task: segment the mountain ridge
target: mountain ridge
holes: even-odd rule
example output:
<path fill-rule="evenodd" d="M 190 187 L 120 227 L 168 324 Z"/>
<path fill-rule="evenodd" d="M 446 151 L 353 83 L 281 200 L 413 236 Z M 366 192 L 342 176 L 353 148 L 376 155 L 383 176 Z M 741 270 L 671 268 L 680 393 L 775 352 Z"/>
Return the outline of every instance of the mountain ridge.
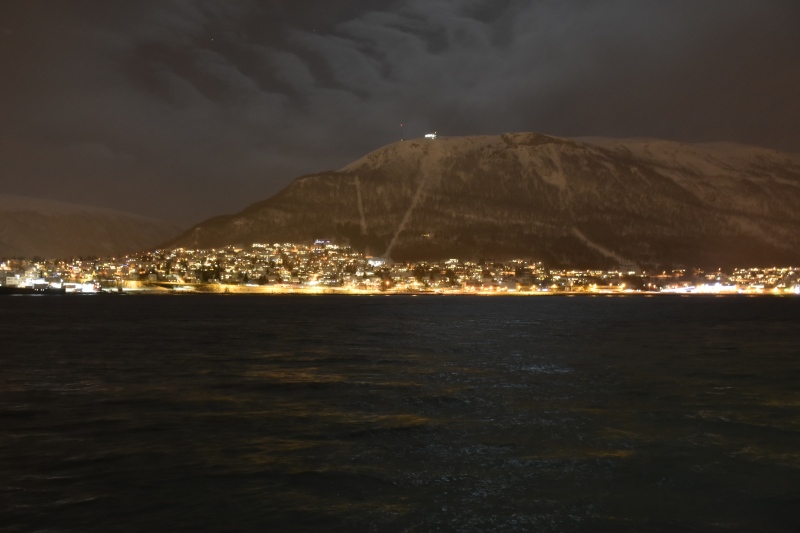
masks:
<path fill-rule="evenodd" d="M 397 260 L 456 258 L 531 258 L 565 266 L 654 265 L 726 266 L 797 261 L 800 247 L 800 155 L 730 143 L 692 144 L 650 139 L 566 138 L 524 132 L 499 135 L 406 140 L 379 148 L 338 170 L 300 176 L 278 193 L 239 212 L 203 221 L 172 241 L 169 246 L 210 247 L 257 242 L 305 242 L 322 237 L 350 243 L 358 249 Z"/>
<path fill-rule="evenodd" d="M 104 208 L 40 198 L 0 193 L 0 257 L 26 257 L 65 258 L 88 256 L 115 256 L 146 249 L 180 233 L 182 229 L 170 223 L 136 214 Z"/>

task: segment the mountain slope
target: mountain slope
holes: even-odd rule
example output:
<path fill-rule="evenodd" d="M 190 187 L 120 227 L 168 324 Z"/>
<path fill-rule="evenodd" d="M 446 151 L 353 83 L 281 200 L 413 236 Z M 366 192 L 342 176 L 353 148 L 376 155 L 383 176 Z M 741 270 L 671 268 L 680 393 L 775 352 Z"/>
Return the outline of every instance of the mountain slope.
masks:
<path fill-rule="evenodd" d="M 43 199 L 11 195 L 0 195 L 0 257 L 26 257 L 65 258 L 77 256 L 118 256 L 153 246 L 179 233 L 181 229 L 172 224 L 123 212 Z"/>
<path fill-rule="evenodd" d="M 535 258 L 556 264 L 582 266 L 637 265 L 669 265 L 724 266 L 799 262 L 800 250 L 800 156 L 733 144 L 685 144 L 658 140 L 564 139 L 529 132 L 504 135 L 405 141 L 380 148 L 340 170 L 301 177 L 273 197 L 253 205 L 238 214 L 203 221 L 170 244 L 174 246 L 203 247 L 283 241 L 305 242 L 319 237 L 350 241 L 355 246 L 396 260 L 434 258 Z"/>

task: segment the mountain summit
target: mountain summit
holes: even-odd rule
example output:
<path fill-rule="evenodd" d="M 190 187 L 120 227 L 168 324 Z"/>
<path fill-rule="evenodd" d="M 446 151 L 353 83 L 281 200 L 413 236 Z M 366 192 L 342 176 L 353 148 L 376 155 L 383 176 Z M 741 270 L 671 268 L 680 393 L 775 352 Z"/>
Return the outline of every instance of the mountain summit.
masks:
<path fill-rule="evenodd" d="M 217 217 L 198 224 L 169 244 L 176 247 L 217 247 L 258 242 L 305 242 L 322 238 L 349 243 L 360 250 L 398 260 L 455 258 L 529 258 L 566 266 L 668 266 L 687 265 L 714 267 L 797 263 L 800 257 L 800 156 L 731 143 L 689 144 L 649 139 L 561 138 L 534 133 L 516 133 L 501 135 L 408 140 L 385 146 L 337 171 L 301 176 L 279 193 L 234 215 Z"/>

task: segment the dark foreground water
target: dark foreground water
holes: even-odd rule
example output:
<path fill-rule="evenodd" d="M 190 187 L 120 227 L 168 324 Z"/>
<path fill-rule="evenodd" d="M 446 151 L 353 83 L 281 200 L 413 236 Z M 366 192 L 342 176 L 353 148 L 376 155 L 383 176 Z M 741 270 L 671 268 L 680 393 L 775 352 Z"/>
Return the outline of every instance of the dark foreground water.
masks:
<path fill-rule="evenodd" d="M 797 531 L 800 523 L 800 298 L 692 297 L 511 297 L 75 296 L 0 298 L 0 531 L 410 531 Z"/>

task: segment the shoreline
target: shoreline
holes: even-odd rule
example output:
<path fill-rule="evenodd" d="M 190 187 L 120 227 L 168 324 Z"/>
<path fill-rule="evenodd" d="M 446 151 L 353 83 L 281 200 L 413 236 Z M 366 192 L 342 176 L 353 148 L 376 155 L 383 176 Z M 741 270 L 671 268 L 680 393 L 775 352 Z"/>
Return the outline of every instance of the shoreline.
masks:
<path fill-rule="evenodd" d="M 273 285 L 240 285 L 230 284 L 168 285 L 161 283 L 126 282 L 121 294 L 199 294 L 306 295 L 389 296 L 470 296 L 494 297 L 603 296 L 652 296 L 656 295 L 695 296 L 798 296 L 794 291 L 749 291 L 745 290 L 712 292 L 706 291 L 684 292 L 671 290 L 663 291 L 627 290 L 571 290 L 567 291 L 497 290 L 434 289 L 426 290 L 381 290 L 357 289 L 342 287 L 320 287 Z"/>
<path fill-rule="evenodd" d="M 425 291 L 403 290 L 375 290 L 328 287 L 323 288 L 313 287 L 250 286 L 240 285 L 206 285 L 195 287 L 178 287 L 146 286 L 123 287 L 121 291 L 102 291 L 103 294 L 130 295 L 214 295 L 293 296 L 423 296 L 427 297 L 442 296 L 512 297 L 557 297 L 642 296 L 646 297 L 661 296 L 693 297 L 706 296 L 797 296 L 797 293 L 790 291 L 736 291 L 718 292 L 632 291 L 505 291 L 467 290 L 429 290 Z"/>
<path fill-rule="evenodd" d="M 310 296 L 417 296 L 432 297 L 436 296 L 511 297 L 601 297 L 634 296 L 648 297 L 659 296 L 698 297 L 745 296 L 749 297 L 760 296 L 798 296 L 798 292 L 791 290 L 754 291 L 745 289 L 737 290 L 710 291 L 706 290 L 685 291 L 665 290 L 661 291 L 647 290 L 561 290 L 554 291 L 518 290 L 466 290 L 462 289 L 398 290 L 375 290 L 338 287 L 267 285 L 205 284 L 188 285 L 154 282 L 126 281 L 122 286 L 115 288 L 105 288 L 88 292 L 59 290 L 53 291 L 18 290 L 0 291 L 0 296 L 127 295 L 254 295 L 268 296 L 285 295 Z"/>

